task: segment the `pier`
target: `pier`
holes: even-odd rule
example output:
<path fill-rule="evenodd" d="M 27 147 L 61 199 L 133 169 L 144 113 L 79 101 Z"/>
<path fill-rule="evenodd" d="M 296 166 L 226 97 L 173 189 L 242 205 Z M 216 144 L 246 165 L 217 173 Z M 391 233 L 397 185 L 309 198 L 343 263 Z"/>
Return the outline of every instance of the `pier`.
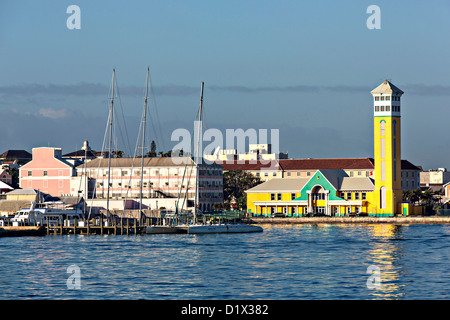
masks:
<path fill-rule="evenodd" d="M 99 221 L 92 219 L 88 220 L 75 221 L 72 223 L 68 223 L 64 221 L 55 225 L 49 225 L 45 226 L 46 234 L 49 235 L 67 235 L 71 234 L 90 235 L 136 235 L 145 233 L 145 229 L 151 224 L 151 220 L 144 221 L 141 219 L 125 219 L 122 221 L 106 221 L 108 220 Z"/>
<path fill-rule="evenodd" d="M 259 217 L 253 217 L 245 219 L 247 223 L 256 224 L 406 224 L 450 224 L 450 216 L 414 216 L 380 217 L 350 217 L 347 216 L 343 217 L 285 217 L 281 218 Z"/>

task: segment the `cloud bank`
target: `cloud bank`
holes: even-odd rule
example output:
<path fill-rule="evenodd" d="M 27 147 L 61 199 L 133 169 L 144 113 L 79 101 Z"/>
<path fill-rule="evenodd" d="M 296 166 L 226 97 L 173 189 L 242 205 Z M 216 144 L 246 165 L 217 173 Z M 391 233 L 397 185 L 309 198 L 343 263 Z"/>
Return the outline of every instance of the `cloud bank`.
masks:
<path fill-rule="evenodd" d="M 4 86 L 0 86 L 0 94 L 5 95 L 25 95 L 29 96 L 40 95 L 73 95 L 77 96 L 100 95 L 107 96 L 111 89 L 105 85 L 97 83 L 83 83 L 78 84 L 66 85 L 46 84 L 48 85 L 36 84 L 25 84 Z M 295 93 L 344 92 L 366 92 L 372 89 L 371 86 L 357 86 L 345 85 L 327 86 L 305 85 L 279 86 L 263 86 L 259 87 L 239 86 L 223 86 L 209 85 L 208 89 L 219 92 L 251 93 L 277 92 L 284 93 L 288 92 Z M 450 95 L 450 86 L 439 85 L 407 84 L 402 86 L 403 91 L 410 94 L 425 95 L 437 95 L 446 96 Z M 160 96 L 184 96 L 194 94 L 198 94 L 199 90 L 197 86 L 191 86 L 168 84 L 170 85 L 156 86 L 152 88 L 153 92 Z M 125 95 L 143 95 L 143 88 L 136 86 L 125 86 L 118 89 L 119 93 Z"/>

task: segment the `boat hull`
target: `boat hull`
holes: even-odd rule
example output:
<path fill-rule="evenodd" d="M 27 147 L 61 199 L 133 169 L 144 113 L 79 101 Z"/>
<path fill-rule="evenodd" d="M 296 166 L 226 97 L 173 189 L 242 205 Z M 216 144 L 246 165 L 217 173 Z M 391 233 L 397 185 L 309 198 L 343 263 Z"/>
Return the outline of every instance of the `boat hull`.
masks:
<path fill-rule="evenodd" d="M 187 233 L 187 232 L 186 228 L 173 226 L 150 226 L 146 228 L 146 234 L 172 234 Z"/>
<path fill-rule="evenodd" d="M 259 226 L 250 225 L 244 224 L 214 224 L 210 225 L 193 225 L 188 227 L 187 234 L 191 234 L 226 233 L 244 233 L 261 232 L 264 230 Z"/>

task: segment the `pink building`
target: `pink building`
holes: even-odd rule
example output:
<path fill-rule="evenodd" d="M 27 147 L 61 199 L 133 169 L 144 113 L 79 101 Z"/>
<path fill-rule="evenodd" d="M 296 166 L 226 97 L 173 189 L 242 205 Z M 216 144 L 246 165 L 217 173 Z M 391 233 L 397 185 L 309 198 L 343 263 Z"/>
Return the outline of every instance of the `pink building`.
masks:
<path fill-rule="evenodd" d="M 70 188 L 71 177 L 76 176 L 76 171 L 75 167 L 82 163 L 75 159 L 70 159 L 62 158 L 61 148 L 46 147 L 32 148 L 32 160 L 21 167 L 19 175 L 20 179 L 20 187 L 23 189 L 35 189 L 53 196 L 69 195 L 71 193 Z"/>
<path fill-rule="evenodd" d="M 4 169 L 0 168 L 0 181 L 1 181 L 11 186 L 12 184 L 12 176 L 9 174 L 7 169 Z"/>

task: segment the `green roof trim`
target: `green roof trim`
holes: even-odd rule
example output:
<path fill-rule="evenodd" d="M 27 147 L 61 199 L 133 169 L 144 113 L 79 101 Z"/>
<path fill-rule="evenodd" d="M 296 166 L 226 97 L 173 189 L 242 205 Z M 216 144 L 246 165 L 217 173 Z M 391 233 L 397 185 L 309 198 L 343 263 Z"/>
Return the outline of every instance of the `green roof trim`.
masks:
<path fill-rule="evenodd" d="M 325 190 L 329 191 L 329 200 L 344 200 L 336 195 L 337 191 L 336 187 L 331 183 L 321 171 L 322 170 L 317 170 L 307 183 L 305 184 L 301 190 L 301 196 L 291 201 L 308 201 L 308 195 L 306 191 L 311 190 L 316 186 L 321 186 Z"/>

